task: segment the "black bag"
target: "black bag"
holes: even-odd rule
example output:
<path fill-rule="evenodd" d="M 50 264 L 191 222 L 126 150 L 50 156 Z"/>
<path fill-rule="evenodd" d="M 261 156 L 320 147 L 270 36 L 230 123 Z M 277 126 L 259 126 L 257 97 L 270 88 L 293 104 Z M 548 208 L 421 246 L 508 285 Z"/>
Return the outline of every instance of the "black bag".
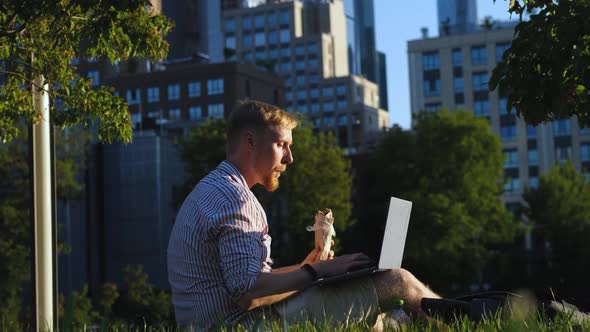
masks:
<path fill-rule="evenodd" d="M 566 314 L 571 321 L 575 323 L 582 324 L 590 320 L 590 314 L 582 312 L 575 306 L 564 301 L 550 300 L 537 301 L 532 297 L 509 292 L 499 291 L 494 291 L 474 294 L 453 299 L 445 299 L 423 298 L 421 302 L 421 308 L 428 315 L 439 318 L 447 322 L 451 322 L 461 317 L 466 317 L 474 321 L 479 321 L 485 317 L 492 317 L 495 315 L 502 314 L 502 310 L 506 307 L 515 304 L 511 308 L 511 314 L 524 316 L 529 315 L 535 311 L 539 312 L 545 317 L 552 320 L 557 314 L 562 313 Z"/>

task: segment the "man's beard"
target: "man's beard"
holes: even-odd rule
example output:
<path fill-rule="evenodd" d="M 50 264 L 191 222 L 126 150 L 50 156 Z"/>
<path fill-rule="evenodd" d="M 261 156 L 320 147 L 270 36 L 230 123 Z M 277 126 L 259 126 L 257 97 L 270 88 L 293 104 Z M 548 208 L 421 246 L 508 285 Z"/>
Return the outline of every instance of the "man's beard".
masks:
<path fill-rule="evenodd" d="M 270 176 L 264 178 L 263 183 L 263 184 L 265 188 L 268 192 L 274 192 L 279 187 L 279 183 L 278 178 L 274 177 L 275 176 L 271 174 Z"/>
<path fill-rule="evenodd" d="M 282 173 L 286 170 L 286 166 L 281 166 L 283 167 L 276 167 L 273 171 L 269 176 L 264 177 L 263 181 L 263 185 L 268 192 L 273 192 L 277 190 L 279 186 L 279 184 L 278 177 L 274 177 L 274 172 L 278 172 Z"/>

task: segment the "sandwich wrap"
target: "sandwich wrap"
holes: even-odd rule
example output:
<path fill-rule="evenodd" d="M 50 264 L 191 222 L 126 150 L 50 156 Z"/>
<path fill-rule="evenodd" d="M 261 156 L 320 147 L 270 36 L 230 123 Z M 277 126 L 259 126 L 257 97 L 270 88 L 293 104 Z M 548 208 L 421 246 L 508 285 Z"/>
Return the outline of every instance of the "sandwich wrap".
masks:
<path fill-rule="evenodd" d="M 315 216 L 315 222 L 313 226 L 308 226 L 306 229 L 311 232 L 311 231 L 315 231 L 315 246 L 320 248 L 320 253 L 316 259 L 316 262 L 326 260 L 330 251 L 331 247 L 331 243 L 332 237 L 336 235 L 335 230 L 333 226 L 334 218 L 331 210 L 327 208 L 322 211 L 318 211 Z"/>

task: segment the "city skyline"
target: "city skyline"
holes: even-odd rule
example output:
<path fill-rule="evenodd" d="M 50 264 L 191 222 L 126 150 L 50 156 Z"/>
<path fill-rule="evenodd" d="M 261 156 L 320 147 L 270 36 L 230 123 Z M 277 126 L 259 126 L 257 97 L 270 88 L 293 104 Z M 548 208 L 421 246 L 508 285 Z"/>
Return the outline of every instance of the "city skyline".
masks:
<path fill-rule="evenodd" d="M 390 122 L 392 126 L 396 124 L 405 129 L 409 129 L 411 120 L 410 95 L 408 67 L 407 42 L 411 40 L 421 39 L 421 27 L 427 27 L 431 38 L 438 36 L 437 4 L 435 0 L 423 0 L 412 2 L 404 2 L 402 7 L 398 2 L 387 0 L 375 0 L 376 40 L 377 49 L 385 53 L 387 58 L 387 72 Z M 477 0 L 478 23 L 487 16 L 491 16 L 495 20 L 510 20 L 508 9 L 509 3 L 505 0 L 481 0 Z M 518 17 L 513 16 L 511 21 L 517 21 Z"/>

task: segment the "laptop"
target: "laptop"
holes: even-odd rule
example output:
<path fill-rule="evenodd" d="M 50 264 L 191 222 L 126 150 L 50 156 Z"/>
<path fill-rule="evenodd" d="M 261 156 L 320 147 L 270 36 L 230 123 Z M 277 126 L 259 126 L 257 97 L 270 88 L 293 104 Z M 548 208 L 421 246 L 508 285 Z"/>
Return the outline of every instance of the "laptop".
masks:
<path fill-rule="evenodd" d="M 391 197 L 389 207 L 384 235 L 378 265 L 359 269 L 347 272 L 343 274 L 319 279 L 312 283 L 312 286 L 328 284 L 360 277 L 401 267 L 407 232 L 410 216 L 412 206 L 412 202 L 393 197 Z"/>

